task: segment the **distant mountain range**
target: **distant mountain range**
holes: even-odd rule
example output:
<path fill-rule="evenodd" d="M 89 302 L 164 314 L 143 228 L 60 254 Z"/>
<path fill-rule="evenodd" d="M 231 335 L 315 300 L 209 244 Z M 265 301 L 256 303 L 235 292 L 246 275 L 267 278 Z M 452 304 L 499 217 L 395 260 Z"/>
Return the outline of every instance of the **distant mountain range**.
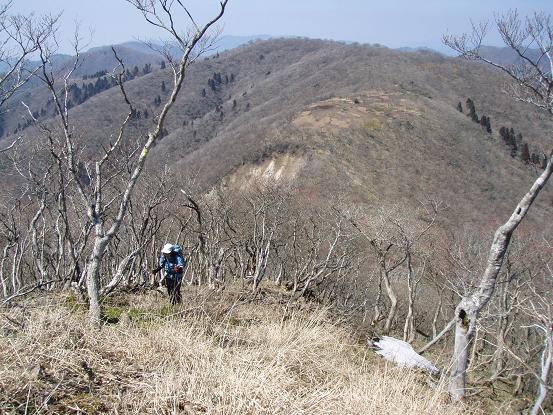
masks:
<path fill-rule="evenodd" d="M 120 56 L 128 67 L 141 66 L 145 64 L 158 64 L 163 58 L 155 49 L 161 50 L 162 44 L 154 42 L 152 44 L 153 48 L 145 42 L 135 40 L 122 43 L 114 46 Z M 75 76 L 92 75 L 100 71 L 109 71 L 118 64 L 113 55 L 112 46 L 100 46 L 91 48 L 81 54 L 80 59 L 81 63 L 74 73 Z M 222 36 L 207 50 L 202 55 L 209 56 L 249 43 L 260 40 L 268 40 L 274 36 L 261 34 L 262 35 L 242 36 Z M 61 70 L 69 68 L 73 66 L 74 56 L 67 54 L 55 54 L 50 58 L 55 70 Z M 175 45 L 169 45 L 169 49 L 174 56 L 178 57 L 181 53 L 179 48 Z M 5 63 L 0 63 L 0 71 L 5 71 L 7 67 Z M 38 62 L 31 61 L 28 66 L 32 67 L 38 65 Z"/>
<path fill-rule="evenodd" d="M 203 55 L 208 56 L 241 46 L 241 45 L 260 40 L 267 40 L 274 37 L 270 35 L 265 35 L 240 36 L 235 36 L 229 35 L 218 38 L 210 48 Z M 168 46 L 171 53 L 175 56 L 179 56 L 181 52 L 179 48 L 175 44 L 163 45 L 157 42 L 152 42 L 150 46 L 148 42 L 138 41 L 130 41 L 122 44 L 121 46 L 127 47 L 143 53 L 151 54 L 152 53 L 157 54 L 156 49 L 160 49 L 165 46 Z"/>
<path fill-rule="evenodd" d="M 179 48 L 173 44 L 163 45 L 158 42 L 149 43 L 142 41 L 133 40 L 114 46 L 127 67 L 142 66 L 146 64 L 156 65 L 164 58 L 157 51 L 166 47 L 174 57 L 178 57 L 181 53 Z M 92 48 L 81 54 L 81 63 L 75 72 L 75 76 L 92 75 L 100 71 L 113 69 L 117 64 L 110 46 L 101 46 Z M 242 36 L 227 35 L 220 37 L 212 46 L 203 53 L 204 56 L 209 56 L 257 41 L 278 38 L 300 38 L 293 36 L 277 37 L 266 34 Z M 521 59 L 509 48 L 483 46 L 481 50 L 483 55 L 506 66 L 516 64 Z M 57 54 L 52 57 L 52 61 L 56 70 L 72 67 L 74 60 L 73 55 L 63 54 Z M 423 46 L 417 47 L 399 47 L 394 50 L 402 52 L 423 52 L 443 54 L 437 50 Z M 536 56 L 539 52 L 531 50 L 527 52 L 532 56 Z M 349 45 L 356 42 L 343 41 L 338 43 Z M 5 64 L 0 65 L 0 71 L 5 70 Z M 30 66 L 38 65 L 34 62 L 30 62 Z"/>
<path fill-rule="evenodd" d="M 420 47 L 404 47 L 396 48 L 395 50 L 402 52 L 412 52 L 410 53 L 419 52 L 428 52 L 432 53 L 443 54 L 442 53 L 434 49 L 422 46 Z"/>
<path fill-rule="evenodd" d="M 402 204 L 416 206 L 421 197 L 433 197 L 444 201 L 450 208 L 448 215 L 454 222 L 491 224 L 497 214 L 505 216 L 533 178 L 538 167 L 525 164 L 516 153 L 514 157 L 499 135 L 499 127 L 513 128 L 533 153 L 541 154 L 549 148 L 552 121 L 529 105 L 514 102 L 503 93 L 506 78 L 487 66 L 423 50 L 404 52 L 381 47 L 295 38 L 261 40 L 257 37 L 232 37 L 220 43 L 219 48 L 241 45 L 197 61 L 189 70 L 185 86 L 165 126 L 164 137 L 152 151 L 148 168 L 158 170 L 165 164 L 182 180 L 193 176 L 197 185 L 207 192 L 215 186 L 225 186 L 240 190 L 256 180 L 276 180 L 298 189 L 315 205 L 339 198 L 343 204 Z M 137 137 L 144 133 L 169 92 L 162 87 L 171 83 L 170 69 L 161 69 L 159 56 L 144 49 L 142 44 L 132 42 L 117 47 L 130 67 L 152 62 L 151 72 L 141 73 L 125 84 L 128 93 L 140 113 L 133 122 L 132 134 Z M 86 139 L 86 152 L 99 151 L 126 110 L 118 89 L 101 86 L 88 99 L 74 102 L 71 117 L 79 127 L 79 136 Z M 21 93 L 4 116 L 4 134 L 36 134 L 34 127 L 22 128 L 27 116 L 19 102 L 23 100 L 47 123 L 53 112 L 44 89 L 34 88 Z M 80 74 L 93 73 L 112 64 L 109 48 L 95 48 L 85 54 Z M 541 196 L 530 220 L 548 224 L 553 212 L 553 192 L 550 187 Z M 465 103 L 468 97 L 474 102 L 479 116 L 485 115 L 491 119 L 492 134 L 468 117 Z M 81 90 L 87 84 L 102 84 L 98 78 L 83 80 L 81 74 L 74 82 Z M 457 109 L 459 101 L 463 107 L 463 113 Z"/>

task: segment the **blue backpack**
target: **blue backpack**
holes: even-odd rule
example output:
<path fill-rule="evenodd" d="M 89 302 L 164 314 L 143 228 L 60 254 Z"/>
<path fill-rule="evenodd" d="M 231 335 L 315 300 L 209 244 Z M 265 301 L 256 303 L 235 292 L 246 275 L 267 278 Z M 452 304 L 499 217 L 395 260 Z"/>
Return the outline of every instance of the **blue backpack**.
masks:
<path fill-rule="evenodd" d="M 184 259 L 183 250 L 181 246 L 177 244 L 174 244 L 172 248 L 172 253 L 176 254 L 175 255 L 176 262 L 182 262 L 182 268 L 184 269 L 186 266 L 186 260 Z M 169 275 L 173 274 L 172 267 L 174 264 L 170 263 L 167 261 L 162 257 L 160 259 L 160 264 L 165 270 Z"/>
<path fill-rule="evenodd" d="M 177 244 L 173 244 L 172 252 L 174 252 L 178 255 L 182 257 L 183 257 L 183 250 L 181 246 Z"/>

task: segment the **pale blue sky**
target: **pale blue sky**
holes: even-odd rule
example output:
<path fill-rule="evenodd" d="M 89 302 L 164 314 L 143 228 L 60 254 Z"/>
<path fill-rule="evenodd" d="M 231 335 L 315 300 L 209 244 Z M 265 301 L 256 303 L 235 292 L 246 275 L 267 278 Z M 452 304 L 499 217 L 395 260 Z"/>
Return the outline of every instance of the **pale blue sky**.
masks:
<path fill-rule="evenodd" d="M 442 50 L 441 38 L 444 33 L 461 33 L 470 29 L 470 19 L 477 21 L 493 19 L 494 13 L 501 13 L 511 8 L 516 8 L 522 13 L 528 14 L 539 10 L 553 15 L 553 0 L 390 0 L 384 1 L 364 0 L 229 0 L 228 9 L 223 19 L 223 35 L 253 35 L 258 34 L 281 35 L 292 35 L 367 43 L 379 43 L 390 47 L 411 46 L 425 46 Z M 90 46 L 114 44 L 137 38 L 144 39 L 158 39 L 161 35 L 145 22 L 140 14 L 124 0 L 14 0 L 13 11 L 27 14 L 33 12 L 38 14 L 64 12 L 61 26 L 62 52 L 68 52 L 68 43 L 63 40 L 72 35 L 75 20 L 80 21 L 82 33 L 88 33 L 91 27 L 94 31 Z M 218 2 L 214 0 L 186 0 L 193 12 L 201 22 L 211 16 L 217 8 Z M 490 37 L 487 44 L 499 44 L 498 38 Z"/>

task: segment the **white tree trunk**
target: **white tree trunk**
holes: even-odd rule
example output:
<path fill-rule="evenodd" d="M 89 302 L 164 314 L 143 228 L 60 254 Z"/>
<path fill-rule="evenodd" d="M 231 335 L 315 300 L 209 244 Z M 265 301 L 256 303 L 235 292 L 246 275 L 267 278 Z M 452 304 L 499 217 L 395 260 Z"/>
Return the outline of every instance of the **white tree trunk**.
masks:
<path fill-rule="evenodd" d="M 387 295 L 390 301 L 390 307 L 383 331 L 384 334 L 389 334 L 394 319 L 396 314 L 397 308 L 397 296 L 394 290 L 389 277 L 388 273 L 383 269 L 383 282 L 384 280 Z"/>
<path fill-rule="evenodd" d="M 537 398 L 531 411 L 531 415 L 538 415 L 541 413 L 546 414 L 542 407 L 543 402 L 547 396 L 550 374 L 553 361 L 553 328 L 550 326 L 549 331 L 546 335 L 544 349 L 541 360 L 541 374 Z"/>
<path fill-rule="evenodd" d="M 86 277 L 87 291 L 89 302 L 89 320 L 93 326 L 98 327 L 101 325 L 100 282 L 100 277 L 101 263 L 109 240 L 105 238 L 96 238 L 91 258 L 86 269 Z"/>

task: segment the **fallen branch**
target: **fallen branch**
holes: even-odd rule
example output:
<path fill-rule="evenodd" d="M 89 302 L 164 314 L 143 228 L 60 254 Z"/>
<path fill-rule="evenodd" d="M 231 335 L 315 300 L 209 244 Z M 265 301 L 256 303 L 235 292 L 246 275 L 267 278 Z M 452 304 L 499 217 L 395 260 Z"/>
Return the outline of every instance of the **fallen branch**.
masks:
<path fill-rule="evenodd" d="M 419 354 L 423 354 L 426 351 L 436 343 L 450 330 L 454 327 L 455 321 L 453 318 L 444 328 L 440 333 L 424 346 L 420 349 L 418 351 Z"/>
<path fill-rule="evenodd" d="M 24 290 L 14 294 L 9 297 L 6 298 L 0 305 L 0 307 L 3 307 L 13 300 L 17 298 L 22 297 L 29 294 L 35 290 L 44 286 L 55 282 L 59 282 L 59 280 L 49 280 L 51 281 L 42 282 L 34 285 Z"/>

